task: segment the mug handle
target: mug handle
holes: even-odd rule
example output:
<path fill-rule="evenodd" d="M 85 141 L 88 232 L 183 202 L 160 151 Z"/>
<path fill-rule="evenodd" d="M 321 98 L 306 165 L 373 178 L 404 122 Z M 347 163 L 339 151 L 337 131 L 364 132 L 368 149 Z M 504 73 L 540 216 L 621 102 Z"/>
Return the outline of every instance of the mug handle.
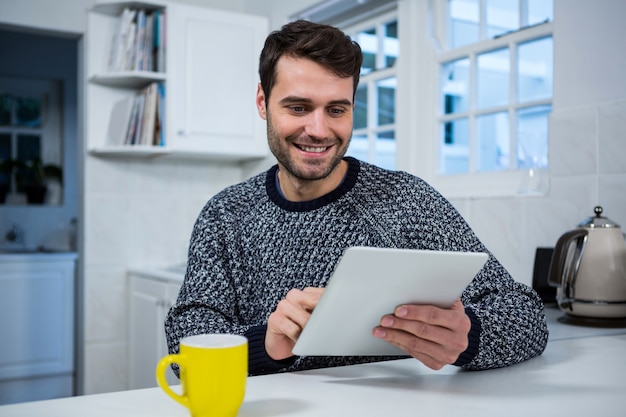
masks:
<path fill-rule="evenodd" d="M 185 362 L 185 357 L 180 354 L 171 354 L 162 358 L 158 363 L 156 369 L 156 377 L 158 385 L 164 390 L 167 395 L 189 409 L 189 401 L 187 396 L 176 394 L 170 387 L 165 378 L 165 373 L 168 367 L 173 363 L 175 363 L 182 367 Z"/>

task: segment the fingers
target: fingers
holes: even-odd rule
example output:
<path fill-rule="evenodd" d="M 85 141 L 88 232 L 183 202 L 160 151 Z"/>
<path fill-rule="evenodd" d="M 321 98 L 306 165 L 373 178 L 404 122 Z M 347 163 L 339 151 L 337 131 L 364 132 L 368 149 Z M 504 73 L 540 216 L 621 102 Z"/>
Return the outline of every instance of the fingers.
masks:
<path fill-rule="evenodd" d="M 267 353 L 274 359 L 278 360 L 293 356 L 291 350 L 323 293 L 323 289 L 319 288 L 306 288 L 302 291 L 294 289 L 289 291 L 284 299 L 279 302 L 275 311 L 269 316 L 267 326 L 266 340 L 265 344 Z"/>
<path fill-rule="evenodd" d="M 270 316 L 268 320 L 268 329 L 275 333 L 286 336 L 295 342 L 316 304 L 316 296 L 308 291 L 291 290 L 284 299 L 279 302 L 276 309 Z"/>
<path fill-rule="evenodd" d="M 439 369 L 446 364 L 454 363 L 460 354 L 468 348 L 468 334 L 471 327 L 471 323 L 465 312 L 461 301 L 457 300 L 451 308 L 445 309 L 427 305 L 403 305 L 398 307 L 393 314 L 384 316 L 380 322 L 380 326 L 374 329 L 373 335 L 399 347 L 432 369 Z"/>

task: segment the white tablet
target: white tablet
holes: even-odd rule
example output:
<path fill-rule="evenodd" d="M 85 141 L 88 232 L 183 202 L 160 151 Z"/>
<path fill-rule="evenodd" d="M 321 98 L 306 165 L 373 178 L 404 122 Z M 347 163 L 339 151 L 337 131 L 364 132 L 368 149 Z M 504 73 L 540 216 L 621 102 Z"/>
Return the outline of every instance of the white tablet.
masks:
<path fill-rule="evenodd" d="M 372 335 L 373 328 L 377 326 L 384 315 L 392 313 L 399 304 L 425 304 L 447 307 L 451 306 L 487 261 L 489 255 L 481 253 L 437 251 L 365 247 L 351 247 L 346 250 L 329 281 L 325 290 L 293 349 L 293 354 L 312 356 L 350 356 L 407 355 L 404 351 Z"/>

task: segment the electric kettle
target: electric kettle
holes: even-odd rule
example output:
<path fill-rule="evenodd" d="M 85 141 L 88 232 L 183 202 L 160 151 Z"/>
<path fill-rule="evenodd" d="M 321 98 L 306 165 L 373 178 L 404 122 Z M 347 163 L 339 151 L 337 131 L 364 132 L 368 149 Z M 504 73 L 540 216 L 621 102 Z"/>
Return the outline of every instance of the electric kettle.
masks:
<path fill-rule="evenodd" d="M 557 288 L 556 300 L 559 308 L 568 315 L 586 318 L 626 318 L 626 245 L 620 226 L 602 215 L 603 208 L 597 205 L 594 209 L 595 215 L 580 223 L 577 228 L 566 232 L 557 241 L 551 261 L 548 279 L 550 285 Z"/>

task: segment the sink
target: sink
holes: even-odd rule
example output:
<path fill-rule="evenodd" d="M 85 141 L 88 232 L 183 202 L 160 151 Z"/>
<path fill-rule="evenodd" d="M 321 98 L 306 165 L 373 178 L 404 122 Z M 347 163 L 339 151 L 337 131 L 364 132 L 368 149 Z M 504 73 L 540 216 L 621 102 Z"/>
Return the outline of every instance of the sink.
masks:
<path fill-rule="evenodd" d="M 38 251 L 37 249 L 25 248 L 1 248 L 0 246 L 0 254 L 28 254 L 37 253 Z"/>
<path fill-rule="evenodd" d="M 61 251 L 59 251 L 41 247 L 37 248 L 12 247 L 11 247 L 0 247 L 0 254 L 13 254 L 11 255 L 20 254 L 27 254 L 48 253 L 57 253 Z"/>

